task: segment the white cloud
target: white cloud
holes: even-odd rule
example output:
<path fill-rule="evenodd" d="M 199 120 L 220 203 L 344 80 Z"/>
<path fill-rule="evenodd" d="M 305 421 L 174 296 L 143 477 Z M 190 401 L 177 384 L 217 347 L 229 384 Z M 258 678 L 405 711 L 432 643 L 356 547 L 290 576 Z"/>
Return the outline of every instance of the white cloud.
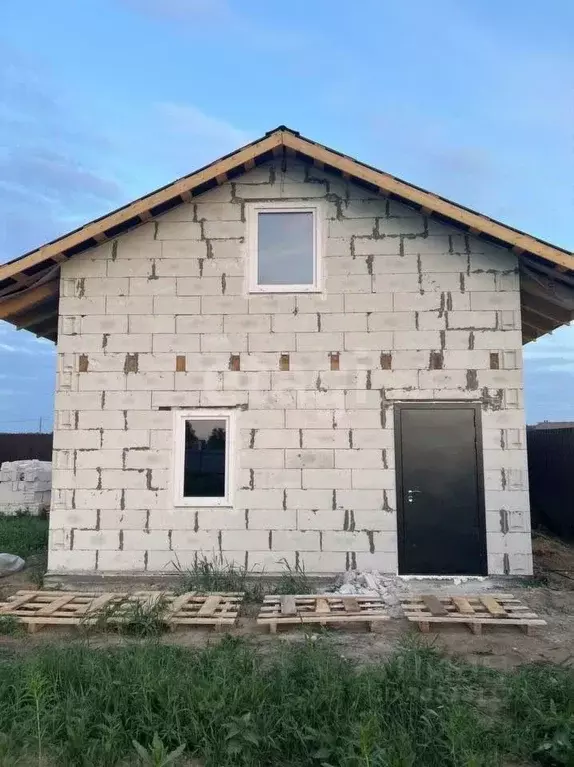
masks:
<path fill-rule="evenodd" d="M 432 3 L 419 3 L 415 14 L 410 3 L 380 3 L 380 23 L 364 29 L 364 50 L 354 60 L 344 48 L 339 51 L 338 65 L 325 75 L 326 84 L 317 89 L 318 102 L 326 106 L 335 116 L 333 123 L 324 121 L 324 129 L 336 137 L 346 130 L 346 152 L 422 186 L 548 240 L 572 248 L 573 230 L 571 225 L 572 198 L 574 99 L 574 73 L 571 48 L 564 44 L 566 27 L 553 22 L 550 6 L 546 15 L 532 12 L 529 24 L 527 11 L 517 14 L 501 3 L 496 14 L 488 11 L 488 3 L 461 3 L 460 0 L 436 0 Z M 404 63 L 389 81 L 388 93 L 382 79 L 378 60 L 369 60 L 369 50 L 375 47 L 381 28 L 393 29 L 390 52 Z M 350 31 L 360 13 L 360 2 L 348 10 Z M 421 87 L 421 71 L 429 88 Z M 540 16 L 538 24 L 532 24 L 532 16 Z"/>
<path fill-rule="evenodd" d="M 11 345 L 4 343 L 0 343 L 0 350 L 12 353 L 13 352 L 17 352 L 18 350 L 17 348 Z"/>
<path fill-rule="evenodd" d="M 541 376 L 547 373 L 574 373 L 574 322 L 569 325 L 560 327 L 550 335 L 545 335 L 537 341 L 526 345 L 524 349 L 524 359 L 525 371 L 537 376 Z"/>
<path fill-rule="evenodd" d="M 568 325 L 559 327 L 551 334 L 547 334 L 535 342 L 527 344 L 524 349 L 524 357 L 525 361 L 545 359 L 570 360 L 574 360 L 574 321 Z"/>
<path fill-rule="evenodd" d="M 183 102 L 165 102 L 151 103 L 146 119 L 150 130 L 156 138 L 157 148 L 146 168 L 149 178 L 149 188 L 156 188 L 209 163 L 249 142 L 254 136 L 249 132 L 220 116 L 209 114 L 196 105 Z M 149 141 L 147 135 L 130 139 L 130 143 L 125 150 L 130 154 L 138 155 L 149 150 Z M 142 183 L 140 175 L 137 180 L 138 185 Z"/>
<path fill-rule="evenodd" d="M 131 11 L 158 21 L 177 25 L 178 32 L 189 35 L 206 34 L 217 35 L 218 39 L 232 39 L 234 44 L 239 40 L 250 45 L 275 52 L 279 50 L 283 52 L 293 49 L 301 50 L 307 38 L 306 32 L 302 31 L 301 26 L 289 24 L 286 15 L 280 25 L 262 22 L 262 12 L 249 13 L 248 3 L 240 2 L 231 3 L 227 0 L 116 0 L 122 5 Z"/>
<path fill-rule="evenodd" d="M 120 3 L 137 12 L 178 22 L 193 21 L 215 18 L 219 19 L 228 17 L 231 12 L 229 5 L 225 0 L 119 0 Z"/>
<path fill-rule="evenodd" d="M 52 356 L 55 352 L 55 347 L 48 349 L 39 349 L 30 347 L 24 344 L 17 346 L 1 342 L 0 345 L 0 350 L 9 353 L 30 355 L 33 356 L 43 356 L 47 355 Z"/>
<path fill-rule="evenodd" d="M 158 114 L 165 124 L 166 129 L 174 133 L 205 142 L 212 145 L 216 144 L 233 149 L 248 142 L 252 137 L 249 133 L 236 127 L 226 120 L 216 117 L 207 114 L 197 107 L 193 105 L 171 102 L 162 102 L 155 105 Z"/>
<path fill-rule="evenodd" d="M 102 124 L 107 131 L 106 121 L 91 118 L 78 104 L 63 84 L 52 80 L 50 69 L 34 50 L 25 54 L 5 39 L 0 46 L 0 206 L 3 215 L 0 230 L 0 263 L 19 255 L 119 203 L 122 198 L 122 188 L 105 169 L 110 165 L 113 149 L 107 137 L 100 132 Z"/>

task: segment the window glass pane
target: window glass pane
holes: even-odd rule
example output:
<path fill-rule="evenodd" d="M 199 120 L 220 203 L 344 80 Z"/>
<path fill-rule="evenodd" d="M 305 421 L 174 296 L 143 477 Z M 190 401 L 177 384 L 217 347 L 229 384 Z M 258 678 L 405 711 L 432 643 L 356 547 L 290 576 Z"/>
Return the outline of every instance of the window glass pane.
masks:
<path fill-rule="evenodd" d="M 302 285 L 312 285 L 314 281 L 313 234 L 314 217 L 312 212 L 259 212 L 258 217 L 258 285 L 281 285 L 285 284 Z"/>
<path fill-rule="evenodd" d="M 221 419 L 215 420 L 192 419 L 185 422 L 184 480 L 183 497 L 225 497 L 225 465 L 226 443 L 226 421 Z"/>

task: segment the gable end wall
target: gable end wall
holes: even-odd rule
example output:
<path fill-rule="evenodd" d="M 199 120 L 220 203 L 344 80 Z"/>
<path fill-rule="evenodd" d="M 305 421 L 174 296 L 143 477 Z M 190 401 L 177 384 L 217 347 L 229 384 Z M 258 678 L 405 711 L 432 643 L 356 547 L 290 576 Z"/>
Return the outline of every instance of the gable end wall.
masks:
<path fill-rule="evenodd" d="M 488 572 L 522 574 L 532 572 L 522 380 L 519 279 L 516 256 L 324 173 L 289 160 L 285 173 L 279 163 L 260 167 L 133 231 L 62 264 L 49 571 L 54 572 L 165 571 L 175 562 L 186 568 L 200 552 L 271 572 L 300 563 L 309 573 L 336 572 L 351 568 L 396 572 L 397 562 L 393 402 L 411 400 L 465 400 L 482 403 Z M 245 202 L 276 199 L 321 201 L 326 217 L 325 295 L 246 295 Z M 235 508 L 174 509 L 172 489 L 172 408 L 221 407 L 237 409 Z M 289 355 L 289 370 L 281 370 L 280 355 Z M 238 354 L 240 370 L 231 369 Z"/>

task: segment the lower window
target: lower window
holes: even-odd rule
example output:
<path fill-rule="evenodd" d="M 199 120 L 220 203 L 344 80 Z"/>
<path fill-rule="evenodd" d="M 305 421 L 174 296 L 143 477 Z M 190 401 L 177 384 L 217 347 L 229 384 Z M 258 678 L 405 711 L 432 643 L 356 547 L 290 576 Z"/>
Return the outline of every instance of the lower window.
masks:
<path fill-rule="evenodd" d="M 190 506 L 231 505 L 231 473 L 230 450 L 233 439 L 233 414 L 229 411 L 175 411 L 174 481 L 175 489 L 175 505 Z"/>

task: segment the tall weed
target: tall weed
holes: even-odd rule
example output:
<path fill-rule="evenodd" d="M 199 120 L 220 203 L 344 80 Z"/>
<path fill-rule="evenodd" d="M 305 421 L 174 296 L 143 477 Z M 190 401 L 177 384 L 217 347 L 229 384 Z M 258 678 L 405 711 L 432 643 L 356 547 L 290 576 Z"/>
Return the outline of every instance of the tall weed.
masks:
<path fill-rule="evenodd" d="M 446 658 L 431 649 L 409 644 L 387 660 L 359 668 L 335 653 L 324 639 L 295 646 L 278 644 L 263 656 L 248 644 L 227 636 L 222 642 L 198 651 L 147 643 L 111 649 L 93 649 L 83 645 L 41 648 L 35 652 L 0 656 L 0 756 L 7 753 L 14 763 L 32 753 L 59 767 L 109 767 L 133 763 L 135 741 L 149 751 L 156 733 L 166 756 L 187 744 L 182 761 L 196 759 L 205 767 L 409 767 L 493 767 L 512 762 L 559 766 L 572 765 L 571 745 L 574 680 L 572 668 L 558 666 L 532 667 L 510 672 L 489 671 Z"/>

